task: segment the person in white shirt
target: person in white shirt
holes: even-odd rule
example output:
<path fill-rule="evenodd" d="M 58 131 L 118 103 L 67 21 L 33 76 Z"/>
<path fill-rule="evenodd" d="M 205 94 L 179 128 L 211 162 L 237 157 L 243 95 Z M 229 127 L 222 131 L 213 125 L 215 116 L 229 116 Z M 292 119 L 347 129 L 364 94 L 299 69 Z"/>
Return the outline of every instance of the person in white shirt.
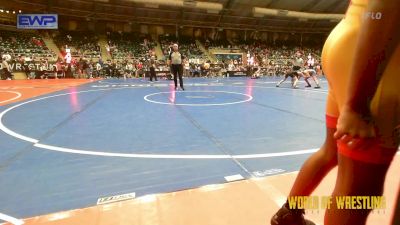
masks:
<path fill-rule="evenodd" d="M 110 49 L 111 50 L 109 45 L 108 44 L 106 45 L 105 46 L 108 54 L 111 55 Z"/>
<path fill-rule="evenodd" d="M 126 66 L 125 67 L 126 75 L 128 78 L 132 78 L 133 66 L 134 65 L 130 62 L 127 62 Z"/>
<path fill-rule="evenodd" d="M 96 66 L 96 76 L 99 77 L 100 77 L 101 73 L 102 67 L 99 61 L 98 63 L 97 61 Z"/>
<path fill-rule="evenodd" d="M 314 67 L 315 63 L 315 59 L 309 53 L 307 63 L 307 67 L 306 69 L 302 71 L 304 79 L 305 80 L 307 84 L 305 87 L 311 87 L 311 85 L 308 81 L 309 78 L 312 78 L 314 81 L 316 85 L 314 88 L 320 88 L 320 85 L 318 80 L 316 76 L 317 76 L 317 73 Z"/>
<path fill-rule="evenodd" d="M 66 49 L 66 54 L 64 58 L 67 64 L 70 64 L 72 60 L 72 58 L 71 54 L 70 49 Z"/>
<path fill-rule="evenodd" d="M 189 62 L 190 61 L 186 60 L 185 59 L 184 68 L 185 73 L 184 73 L 186 77 L 188 77 L 190 73 L 189 74 L 190 67 Z"/>
<path fill-rule="evenodd" d="M 289 77 L 291 77 L 292 87 L 293 88 L 298 88 L 297 85 L 299 78 L 303 76 L 302 69 L 303 64 L 304 66 L 304 61 L 301 57 L 301 53 L 297 52 L 295 55 L 295 57 L 292 61 L 292 70 L 288 71 L 286 71 L 285 76 L 281 81 L 280 80 L 276 86 L 277 87 L 278 87 Z M 306 82 L 308 82 L 307 79 Z"/>
<path fill-rule="evenodd" d="M 254 56 L 249 54 L 248 53 L 247 64 L 247 75 L 252 77 L 253 76 L 252 72 L 253 73 L 254 60 Z"/>
<path fill-rule="evenodd" d="M 48 65 L 46 61 L 42 60 L 41 64 L 40 65 L 40 78 L 43 79 L 48 79 L 48 76 L 47 71 Z"/>
<path fill-rule="evenodd" d="M 171 73 L 172 73 L 174 77 L 175 91 L 177 88 L 177 77 L 179 76 L 181 90 L 185 90 L 183 86 L 183 81 L 182 77 L 183 73 L 183 67 L 182 62 L 183 64 L 184 57 L 178 50 L 178 46 L 179 45 L 175 44 L 172 46 L 172 50 L 169 56 L 169 63 L 171 67 Z"/>
<path fill-rule="evenodd" d="M 208 77 L 211 75 L 210 70 L 210 64 L 207 60 L 205 63 L 204 61 L 203 67 L 205 76 Z"/>
<path fill-rule="evenodd" d="M 227 73 L 227 77 L 228 77 L 233 75 L 235 70 L 235 66 L 233 60 L 231 60 L 228 66 Z"/>
<path fill-rule="evenodd" d="M 68 48 L 66 48 L 66 54 L 64 58 L 66 63 L 65 76 L 69 78 L 71 78 L 73 75 L 73 70 L 72 70 L 73 65 L 71 65 L 72 59 L 71 50 Z"/>
<path fill-rule="evenodd" d="M 2 57 L 7 61 L 10 61 L 12 57 L 11 56 L 9 53 L 5 53 L 5 55 L 4 53 Z"/>
<path fill-rule="evenodd" d="M 308 56 L 307 63 L 308 70 L 309 69 L 314 69 L 315 60 L 311 55 L 310 53 Z"/>
<path fill-rule="evenodd" d="M 156 62 L 155 58 L 151 58 L 149 64 L 150 80 L 150 82 L 153 82 L 153 77 L 155 80 L 156 81 L 157 81 L 156 68 Z"/>
<path fill-rule="evenodd" d="M 11 80 L 12 78 L 11 70 L 9 65 L 7 61 L 7 57 L 3 55 L 2 60 L 2 68 L 4 76 L 7 80 Z"/>

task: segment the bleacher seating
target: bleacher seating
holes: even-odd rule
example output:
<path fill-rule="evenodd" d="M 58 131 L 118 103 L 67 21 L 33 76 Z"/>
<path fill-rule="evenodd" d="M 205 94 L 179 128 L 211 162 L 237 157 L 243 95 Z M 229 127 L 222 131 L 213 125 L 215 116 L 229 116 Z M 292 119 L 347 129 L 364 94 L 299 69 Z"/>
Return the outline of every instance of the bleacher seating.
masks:
<path fill-rule="evenodd" d="M 156 45 L 151 39 L 148 35 L 141 35 L 137 33 L 124 33 L 114 32 L 108 34 L 108 40 L 111 54 L 113 59 L 119 59 L 117 60 L 128 59 L 140 59 L 147 58 L 152 55 L 153 55 L 154 49 Z"/>
<path fill-rule="evenodd" d="M 301 52 L 305 61 L 308 55 L 312 55 L 319 63 L 322 49 L 317 46 L 297 47 L 293 45 L 272 45 L 267 42 L 263 42 L 255 40 L 222 40 L 214 41 L 209 39 L 207 40 L 202 40 L 205 46 L 209 46 L 216 55 L 218 61 L 211 63 L 211 67 L 218 67 L 226 69 L 228 64 L 234 64 L 234 71 L 241 71 L 246 70 L 246 55 L 255 56 L 255 62 L 268 74 L 272 75 L 283 74 L 284 71 L 291 68 L 291 62 L 297 52 Z M 155 56 L 155 50 L 156 42 L 152 40 L 149 35 L 134 33 L 112 32 L 107 32 L 107 41 L 113 63 L 119 68 L 125 68 L 126 63 L 131 63 L 135 65 L 141 62 L 146 68 L 148 60 L 151 56 Z M 0 53 L 10 55 L 13 60 L 20 60 L 41 62 L 46 59 L 49 63 L 54 63 L 57 59 L 57 55 L 47 48 L 43 40 L 38 32 L 1 31 L 0 36 Z M 100 56 L 100 47 L 98 44 L 98 38 L 96 34 L 87 32 L 58 32 L 52 34 L 54 41 L 60 48 L 62 53 L 66 46 L 71 49 L 74 58 L 72 66 L 80 69 L 79 64 L 74 62 L 81 58 L 91 64 L 95 63 Z M 159 39 L 164 56 L 168 56 L 169 47 L 174 43 L 178 43 L 180 51 L 187 57 L 192 64 L 202 64 L 209 60 L 203 51 L 197 46 L 195 38 L 185 37 L 178 38 L 172 35 L 160 35 Z M 164 66 L 165 61 L 158 59 L 158 66 Z M 218 55 L 218 49 L 224 50 Z M 228 58 L 224 57 L 229 54 Z"/>
<path fill-rule="evenodd" d="M 225 63 L 227 64 L 235 62 L 234 70 L 238 70 L 244 62 L 240 61 L 241 57 L 237 58 L 237 54 L 248 55 L 254 56 L 256 64 L 260 66 L 265 74 L 272 75 L 281 75 L 291 68 L 291 63 L 297 52 L 301 53 L 305 62 L 308 55 L 312 56 L 316 59 L 316 63 L 320 63 L 321 48 L 315 47 L 300 47 L 291 44 L 287 46 L 283 45 L 272 45 L 265 42 L 254 40 L 247 40 L 237 39 L 232 41 L 232 43 L 226 46 L 217 44 L 215 42 L 208 40 L 205 45 L 209 44 L 214 52 L 230 50 L 233 54 L 229 56 L 222 54 L 217 54 L 216 57 L 218 61 L 217 63 Z"/>
<path fill-rule="evenodd" d="M 34 32 L 24 32 L 10 31 L 2 30 L 0 34 L 0 52 L 3 54 L 8 54 L 14 59 L 18 58 L 19 56 L 23 57 L 28 61 L 33 61 L 42 59 L 53 60 L 57 59 L 57 55 L 53 52 L 47 48 L 39 34 Z"/>
<path fill-rule="evenodd" d="M 71 31 L 65 32 L 61 31 L 53 37 L 54 41 L 63 53 L 67 45 L 71 49 L 71 53 L 72 57 L 80 58 L 95 59 L 100 58 L 100 47 L 98 44 L 98 37 L 93 33 L 89 32 Z"/>
<path fill-rule="evenodd" d="M 210 39 L 207 39 L 202 41 L 206 49 L 211 49 L 215 48 L 224 49 L 229 49 L 233 48 L 232 44 L 227 40 L 223 39 L 214 40 Z"/>
<path fill-rule="evenodd" d="M 197 45 L 195 39 L 187 37 L 180 37 L 179 39 L 174 36 L 169 35 L 169 36 L 164 35 L 160 35 L 159 38 L 162 48 L 164 56 L 167 57 L 168 55 L 169 46 L 174 43 L 177 43 L 179 46 L 179 51 L 184 54 L 187 58 L 197 61 L 203 61 L 207 59 L 206 55 L 203 53 Z"/>

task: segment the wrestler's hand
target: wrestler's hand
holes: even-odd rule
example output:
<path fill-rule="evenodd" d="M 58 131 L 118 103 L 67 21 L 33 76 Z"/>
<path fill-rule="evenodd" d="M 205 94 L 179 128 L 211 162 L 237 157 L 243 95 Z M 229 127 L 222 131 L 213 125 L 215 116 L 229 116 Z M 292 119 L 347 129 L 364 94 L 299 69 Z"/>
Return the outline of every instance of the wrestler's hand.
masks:
<path fill-rule="evenodd" d="M 338 119 L 337 130 L 333 136 L 341 142 L 347 144 L 351 148 L 362 148 L 370 143 L 371 139 L 375 137 L 375 130 L 370 116 L 362 115 L 356 112 L 349 107 L 345 106 L 340 115 Z"/>

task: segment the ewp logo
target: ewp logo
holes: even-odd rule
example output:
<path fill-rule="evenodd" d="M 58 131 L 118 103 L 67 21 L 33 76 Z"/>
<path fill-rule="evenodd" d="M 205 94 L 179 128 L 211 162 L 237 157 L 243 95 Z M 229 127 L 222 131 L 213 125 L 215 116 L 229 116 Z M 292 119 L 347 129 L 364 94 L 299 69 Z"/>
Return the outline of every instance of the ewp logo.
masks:
<path fill-rule="evenodd" d="M 58 29 L 58 15 L 56 14 L 18 14 L 17 21 L 17 28 L 20 29 Z"/>

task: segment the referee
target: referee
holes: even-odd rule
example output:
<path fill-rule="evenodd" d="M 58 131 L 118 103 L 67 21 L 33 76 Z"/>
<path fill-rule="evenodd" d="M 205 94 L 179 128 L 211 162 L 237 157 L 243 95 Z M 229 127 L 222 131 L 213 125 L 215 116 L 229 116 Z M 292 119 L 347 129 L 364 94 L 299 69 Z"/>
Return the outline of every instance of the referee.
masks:
<path fill-rule="evenodd" d="M 172 47 L 172 51 L 170 52 L 169 59 L 171 71 L 174 77 L 175 90 L 177 90 L 177 76 L 179 76 L 181 90 L 185 90 L 183 86 L 183 81 L 182 77 L 183 73 L 183 61 L 184 57 L 178 50 L 178 45 L 176 44 L 175 43 Z"/>
<path fill-rule="evenodd" d="M 293 76 L 294 74 L 293 88 L 298 88 L 297 85 L 298 82 L 301 76 L 303 75 L 301 70 L 304 65 L 304 61 L 301 56 L 301 53 L 299 52 L 297 52 L 295 58 L 292 63 L 293 63 Z M 306 82 L 309 84 L 309 83 L 307 80 Z"/>

